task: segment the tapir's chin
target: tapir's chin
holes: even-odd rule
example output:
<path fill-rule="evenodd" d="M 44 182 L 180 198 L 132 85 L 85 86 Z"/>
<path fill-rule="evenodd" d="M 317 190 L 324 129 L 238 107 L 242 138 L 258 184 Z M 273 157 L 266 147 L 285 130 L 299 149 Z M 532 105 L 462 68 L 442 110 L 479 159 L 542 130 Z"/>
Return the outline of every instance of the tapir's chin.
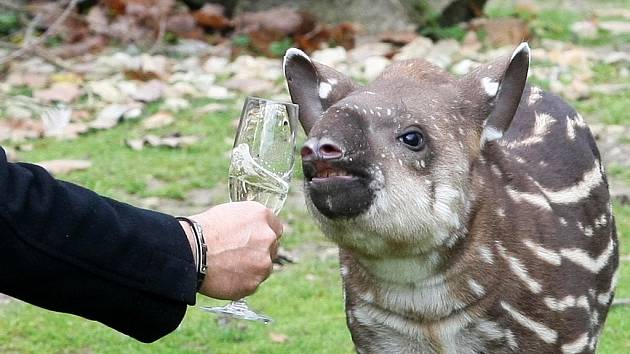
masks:
<path fill-rule="evenodd" d="M 360 169 L 341 164 L 334 164 L 318 162 L 305 163 L 303 166 L 306 182 L 305 186 L 307 196 L 320 213 L 326 217 L 331 219 L 356 217 L 367 211 L 373 202 L 375 193 L 370 187 L 371 177 Z"/>

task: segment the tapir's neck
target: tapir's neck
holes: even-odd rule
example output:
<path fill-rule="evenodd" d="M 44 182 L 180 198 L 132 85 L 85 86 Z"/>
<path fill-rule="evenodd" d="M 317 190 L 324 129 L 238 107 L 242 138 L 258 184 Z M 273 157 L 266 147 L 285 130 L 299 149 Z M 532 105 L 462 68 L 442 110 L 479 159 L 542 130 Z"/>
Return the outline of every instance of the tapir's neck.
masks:
<path fill-rule="evenodd" d="M 366 271 L 366 275 L 372 278 L 375 282 L 384 283 L 394 286 L 398 285 L 407 286 L 411 285 L 416 286 L 421 286 L 425 282 L 436 276 L 443 260 L 443 256 L 436 250 L 426 254 L 405 257 L 377 258 L 357 256 L 356 259 L 360 266 Z"/>

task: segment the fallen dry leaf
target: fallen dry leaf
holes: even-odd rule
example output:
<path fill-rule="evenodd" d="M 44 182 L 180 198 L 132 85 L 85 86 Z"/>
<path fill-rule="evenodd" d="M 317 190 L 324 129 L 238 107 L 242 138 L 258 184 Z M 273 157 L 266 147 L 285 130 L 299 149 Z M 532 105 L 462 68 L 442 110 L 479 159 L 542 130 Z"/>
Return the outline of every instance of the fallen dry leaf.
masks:
<path fill-rule="evenodd" d="M 123 115 L 136 107 L 129 105 L 123 105 L 113 104 L 107 106 L 101 111 L 99 113 L 96 119 L 89 124 L 90 128 L 97 129 L 109 129 L 117 125 Z"/>
<path fill-rule="evenodd" d="M 288 336 L 282 333 L 270 332 L 269 335 L 272 342 L 277 343 L 284 343 L 288 340 Z"/>
<path fill-rule="evenodd" d="M 81 95 L 81 91 L 78 85 L 73 83 L 67 82 L 59 82 L 53 84 L 50 88 L 34 92 L 34 98 L 42 100 L 48 102 L 57 101 L 67 103 L 69 103 Z"/>
<path fill-rule="evenodd" d="M 192 13 L 195 20 L 200 26 L 217 30 L 222 30 L 231 27 L 232 25 L 231 21 L 225 17 L 224 12 L 224 6 L 217 4 L 205 4 L 203 7 Z"/>
<path fill-rule="evenodd" d="M 42 161 L 35 164 L 44 168 L 50 173 L 54 175 L 61 175 L 69 173 L 75 171 L 84 170 L 90 168 L 92 164 L 91 161 L 85 160 L 52 160 L 48 161 Z"/>
<path fill-rule="evenodd" d="M 131 95 L 133 99 L 144 102 L 152 102 L 158 100 L 162 95 L 164 88 L 164 84 L 157 80 L 152 80 L 139 86 Z"/>
<path fill-rule="evenodd" d="M 128 146 L 134 150 L 142 150 L 146 146 L 154 147 L 158 147 L 179 148 L 187 146 L 194 144 L 200 140 L 200 138 L 196 136 L 184 136 L 179 133 L 175 133 L 170 135 L 160 136 L 152 135 L 148 135 L 140 139 L 128 139 L 126 142 Z"/>
<path fill-rule="evenodd" d="M 172 124 L 175 120 L 172 114 L 165 112 L 159 112 L 147 118 L 147 119 L 142 122 L 142 126 L 146 129 L 155 129 L 163 127 Z"/>

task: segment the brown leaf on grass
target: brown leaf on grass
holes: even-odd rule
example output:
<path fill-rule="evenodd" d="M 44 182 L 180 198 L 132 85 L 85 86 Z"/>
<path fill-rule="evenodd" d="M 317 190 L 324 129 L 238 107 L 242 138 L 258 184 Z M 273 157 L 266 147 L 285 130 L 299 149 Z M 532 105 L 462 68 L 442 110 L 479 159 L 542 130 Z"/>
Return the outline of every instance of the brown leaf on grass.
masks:
<path fill-rule="evenodd" d="M 193 16 L 198 25 L 203 27 L 212 29 L 217 30 L 223 30 L 232 27 L 232 23 L 224 14 L 224 6 L 217 4 L 205 4 L 202 8 L 192 13 Z"/>
<path fill-rule="evenodd" d="M 196 136 L 185 136 L 178 133 L 162 136 L 148 135 L 140 139 L 128 139 L 126 142 L 127 145 L 134 150 L 142 150 L 146 146 L 154 147 L 158 147 L 179 148 L 195 144 L 201 139 Z"/>
<path fill-rule="evenodd" d="M 531 39 L 531 33 L 526 22 L 520 19 L 508 17 L 490 19 L 480 18 L 471 21 L 471 29 L 478 31 L 481 30 L 487 34 L 485 38 L 493 47 L 498 47 L 516 45 L 521 42 Z"/>
<path fill-rule="evenodd" d="M 295 36 L 295 40 L 298 46 L 299 47 L 308 52 L 312 52 L 320 48 L 325 42 L 326 44 L 333 43 L 342 46 L 347 49 L 353 48 L 355 43 L 355 38 L 358 31 L 357 26 L 351 23 L 342 23 L 335 26 L 331 26 L 319 24 L 311 31 L 305 34 Z"/>
<path fill-rule="evenodd" d="M 288 340 L 288 336 L 282 333 L 270 332 L 269 335 L 272 342 L 277 343 L 284 343 Z"/>
<path fill-rule="evenodd" d="M 75 99 L 81 95 L 82 91 L 77 84 L 72 83 L 68 82 L 59 82 L 53 84 L 50 88 L 34 92 L 34 98 L 42 100 L 48 102 L 57 101 L 67 103 L 71 102 Z"/>
<path fill-rule="evenodd" d="M 390 31 L 384 32 L 380 35 L 380 40 L 383 42 L 401 46 L 403 46 L 409 43 L 415 39 L 418 35 L 417 33 L 410 31 Z"/>
<path fill-rule="evenodd" d="M 143 69 L 140 69 L 136 70 L 125 70 L 124 73 L 125 79 L 131 80 L 144 81 L 148 81 L 156 79 L 159 79 L 159 76 L 154 72 L 148 72 L 141 70 Z"/>
<path fill-rule="evenodd" d="M 166 22 L 166 31 L 171 32 L 182 38 L 203 40 L 205 35 L 203 31 L 197 24 L 194 17 L 187 12 L 183 13 L 174 14 L 169 16 Z"/>
<path fill-rule="evenodd" d="M 315 28 L 315 22 L 313 16 L 304 12 L 300 12 L 287 8 L 278 8 L 257 12 L 245 12 L 235 18 L 234 22 L 237 33 L 252 33 L 260 31 L 276 32 L 285 37 L 290 35 L 303 34 L 310 32 Z"/>
<path fill-rule="evenodd" d="M 69 173 L 75 171 L 84 170 L 90 168 L 92 164 L 90 160 L 52 160 L 35 163 L 44 168 L 50 173 L 54 175 L 61 175 Z"/>
<path fill-rule="evenodd" d="M 33 139 L 41 137 L 43 133 L 43 125 L 40 120 L 28 119 L 16 119 L 10 118 L 0 120 L 0 142 L 8 140 L 14 142 L 20 142 L 29 139 Z"/>
<path fill-rule="evenodd" d="M 159 112 L 147 118 L 147 119 L 142 122 L 142 126 L 146 129 L 155 129 L 167 126 L 175 122 L 174 116 L 169 113 L 165 112 Z"/>

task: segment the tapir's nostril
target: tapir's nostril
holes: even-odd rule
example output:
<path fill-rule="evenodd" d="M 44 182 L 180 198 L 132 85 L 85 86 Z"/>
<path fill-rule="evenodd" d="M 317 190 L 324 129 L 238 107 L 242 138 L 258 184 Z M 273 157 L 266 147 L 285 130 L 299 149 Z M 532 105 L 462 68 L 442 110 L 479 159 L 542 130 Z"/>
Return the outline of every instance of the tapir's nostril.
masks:
<path fill-rule="evenodd" d="M 303 161 L 320 160 L 329 160 L 338 159 L 343 156 L 343 152 L 341 148 L 335 143 L 326 138 L 322 138 L 321 140 L 317 138 L 309 138 L 305 143 L 301 149 L 300 152 Z"/>
<path fill-rule="evenodd" d="M 322 159 L 336 159 L 341 158 L 343 154 L 341 148 L 336 145 L 332 143 L 325 143 L 319 146 L 319 153 Z"/>
<path fill-rule="evenodd" d="M 311 147 L 307 146 L 303 146 L 300 152 L 301 154 L 302 159 L 307 161 L 315 158 L 315 152 Z"/>

